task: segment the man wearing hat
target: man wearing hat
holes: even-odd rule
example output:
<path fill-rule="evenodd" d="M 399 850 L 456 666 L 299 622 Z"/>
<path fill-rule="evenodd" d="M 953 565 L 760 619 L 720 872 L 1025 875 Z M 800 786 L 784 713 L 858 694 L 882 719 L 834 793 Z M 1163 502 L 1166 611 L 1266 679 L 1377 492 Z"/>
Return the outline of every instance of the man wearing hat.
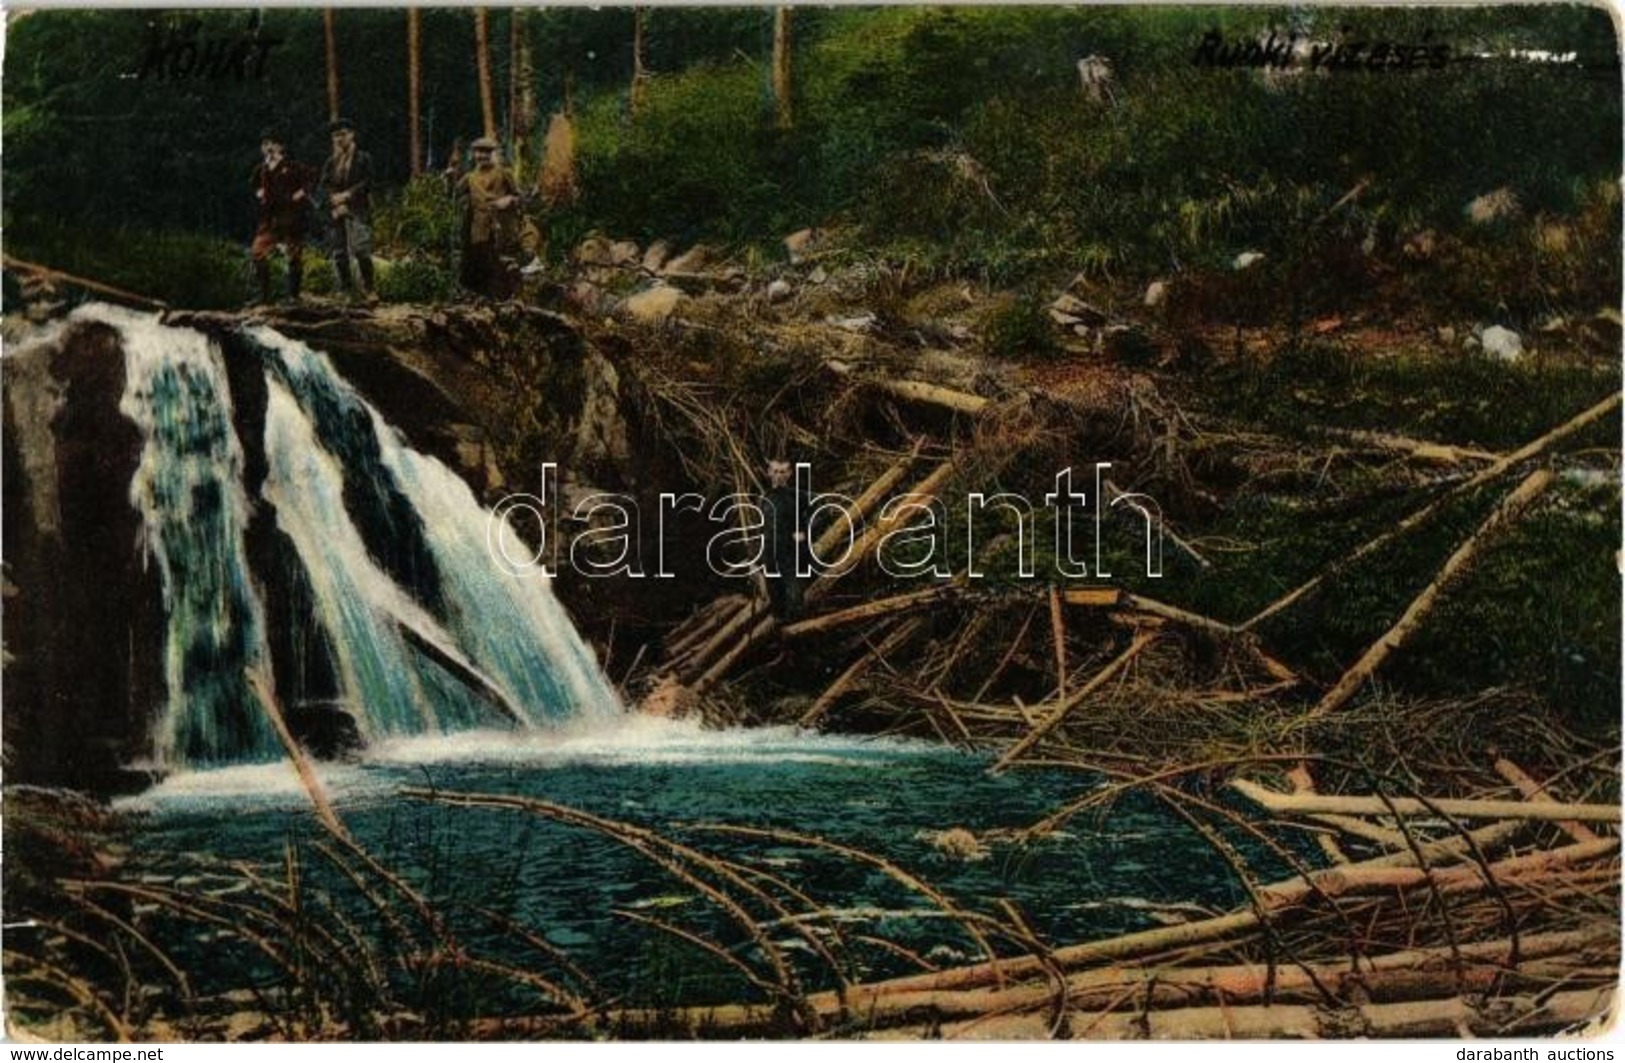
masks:
<path fill-rule="evenodd" d="M 518 289 L 517 269 L 511 257 L 517 246 L 521 220 L 518 188 L 511 172 L 497 160 L 497 141 L 489 137 L 480 137 L 471 146 L 475 167 L 459 179 L 457 190 L 465 199 L 463 226 L 461 282 L 470 291 L 496 299 L 510 299 Z"/>
<path fill-rule="evenodd" d="M 251 247 L 251 256 L 261 302 L 271 302 L 269 257 L 278 246 L 284 247 L 287 258 L 287 294 L 290 299 L 298 299 L 302 283 L 304 238 L 307 233 L 313 175 L 310 168 L 286 157 L 284 137 L 275 130 L 267 129 L 260 136 L 261 160 L 253 172 L 251 185 L 258 205 L 258 223 Z"/>
<path fill-rule="evenodd" d="M 329 125 L 332 150 L 321 171 L 320 186 L 330 225 L 330 241 L 338 291 L 347 295 L 352 289 L 349 262 L 354 259 L 359 276 L 361 294 L 370 302 L 376 301 L 371 244 L 369 187 L 374 172 L 370 154 L 357 148 L 352 124 L 342 117 Z"/>

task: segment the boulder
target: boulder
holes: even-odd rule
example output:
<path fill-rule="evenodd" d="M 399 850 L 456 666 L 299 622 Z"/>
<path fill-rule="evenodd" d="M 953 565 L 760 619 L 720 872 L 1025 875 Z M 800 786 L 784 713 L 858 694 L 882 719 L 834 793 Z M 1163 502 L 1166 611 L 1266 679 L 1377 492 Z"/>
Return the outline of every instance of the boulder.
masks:
<path fill-rule="evenodd" d="M 866 332 L 872 329 L 877 321 L 877 316 L 871 312 L 866 312 L 848 316 L 830 316 L 825 319 L 825 323 L 845 331 L 858 332 Z"/>
<path fill-rule="evenodd" d="M 1485 329 L 1479 340 L 1485 354 L 1498 360 L 1508 362 L 1515 362 L 1523 357 L 1524 351 L 1521 338 L 1518 333 L 1510 329 L 1497 325 Z"/>
<path fill-rule="evenodd" d="M 714 253 L 705 245 L 696 245 L 684 253 L 668 261 L 663 268 L 664 273 L 685 274 L 700 273 L 713 263 Z"/>
<path fill-rule="evenodd" d="M 1168 282 L 1161 280 L 1157 280 L 1150 283 L 1145 291 L 1143 303 L 1146 308 L 1155 308 L 1163 305 L 1166 301 L 1169 287 Z"/>
<path fill-rule="evenodd" d="M 565 300 L 567 305 L 589 316 L 597 316 L 605 311 L 607 298 L 603 290 L 587 280 L 577 280 L 565 290 Z"/>
<path fill-rule="evenodd" d="M 1484 225 L 1512 218 L 1521 214 L 1521 207 L 1517 195 L 1508 187 L 1504 186 L 1493 191 L 1477 197 L 1471 201 L 1462 209 L 1471 223 L 1478 225 Z"/>
<path fill-rule="evenodd" d="M 765 290 L 769 302 L 776 303 L 789 299 L 793 293 L 792 287 L 785 279 L 774 279 Z"/>
<path fill-rule="evenodd" d="M 663 240 L 656 240 L 645 251 L 642 257 L 641 264 L 642 268 L 651 273 L 657 273 L 662 270 L 671 256 L 672 250 L 669 244 Z"/>
<path fill-rule="evenodd" d="M 623 267 L 630 267 L 638 265 L 640 261 L 640 250 L 636 242 L 628 240 L 614 242 L 609 245 L 610 264 Z"/>
<path fill-rule="evenodd" d="M 809 282 L 816 285 L 820 285 L 824 283 L 828 280 L 828 273 L 821 265 L 814 268 L 808 278 Z"/>
<path fill-rule="evenodd" d="M 635 321 L 646 324 L 659 324 L 669 319 L 686 296 L 676 288 L 664 285 L 658 285 L 631 295 L 621 303 L 620 310 L 626 316 Z"/>
<path fill-rule="evenodd" d="M 1078 59 L 1076 66 L 1080 79 L 1080 87 L 1083 96 L 1093 102 L 1103 102 L 1113 97 L 1112 87 L 1114 79 L 1112 64 L 1108 57 L 1092 54 Z"/>
<path fill-rule="evenodd" d="M 574 260 L 579 264 L 585 266 L 609 266 L 615 263 L 613 245 L 606 239 L 597 235 L 586 238 L 574 251 Z"/>
<path fill-rule="evenodd" d="M 785 237 L 783 242 L 792 263 L 798 263 L 822 242 L 822 232 L 815 228 L 804 228 Z"/>
<path fill-rule="evenodd" d="M 1101 325 L 1107 320 L 1107 315 L 1094 306 L 1071 294 L 1063 292 L 1050 304 L 1050 316 L 1058 323 L 1064 325 L 1082 324 Z"/>
<path fill-rule="evenodd" d="M 1425 229 L 1410 235 L 1406 240 L 1402 249 L 1402 254 L 1408 259 L 1419 261 L 1426 261 L 1432 259 L 1437 251 L 1438 243 L 1437 234 L 1431 229 Z"/>
<path fill-rule="evenodd" d="M 1247 270 L 1265 258 L 1265 253 L 1253 251 L 1246 251 L 1237 255 L 1232 263 L 1232 268 L 1237 271 Z"/>

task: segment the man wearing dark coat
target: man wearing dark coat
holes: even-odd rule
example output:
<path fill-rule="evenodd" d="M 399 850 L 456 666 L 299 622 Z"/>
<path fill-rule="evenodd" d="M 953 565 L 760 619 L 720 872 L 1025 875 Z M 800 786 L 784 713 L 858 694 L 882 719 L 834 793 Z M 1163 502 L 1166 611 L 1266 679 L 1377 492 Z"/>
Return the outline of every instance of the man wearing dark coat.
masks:
<path fill-rule="evenodd" d="M 472 143 L 474 168 L 457 179 L 456 192 L 463 202 L 461 283 L 471 292 L 494 299 L 510 299 L 518 292 L 520 277 L 513 257 L 519 246 L 522 220 L 519 190 L 511 172 L 497 158 L 498 144 L 493 138 L 481 137 Z"/>
<path fill-rule="evenodd" d="M 811 510 L 811 500 L 793 480 L 793 470 L 790 461 L 777 459 L 768 463 L 769 488 L 764 498 L 766 570 L 770 573 L 766 578 L 770 608 L 775 618 L 784 623 L 792 622 L 801 616 L 804 606 L 804 579 L 798 572 L 799 563 L 810 556 L 810 547 L 800 518 Z"/>
<path fill-rule="evenodd" d="M 261 160 L 253 172 L 251 183 L 258 206 L 258 223 L 251 247 L 251 256 L 261 302 L 271 302 L 270 256 L 278 246 L 284 247 L 287 258 L 287 294 L 290 299 L 298 300 L 302 283 L 304 241 L 307 231 L 313 180 L 311 168 L 287 158 L 284 137 L 272 129 L 261 134 Z"/>
<path fill-rule="evenodd" d="M 359 275 L 361 293 L 369 302 L 376 301 L 370 225 L 370 185 L 373 178 L 373 163 L 370 154 L 357 148 L 353 127 L 349 121 L 341 118 L 329 124 L 332 152 L 323 165 L 320 177 L 321 195 L 329 221 L 330 241 L 338 291 L 346 295 L 353 289 L 349 265 L 353 258 Z"/>

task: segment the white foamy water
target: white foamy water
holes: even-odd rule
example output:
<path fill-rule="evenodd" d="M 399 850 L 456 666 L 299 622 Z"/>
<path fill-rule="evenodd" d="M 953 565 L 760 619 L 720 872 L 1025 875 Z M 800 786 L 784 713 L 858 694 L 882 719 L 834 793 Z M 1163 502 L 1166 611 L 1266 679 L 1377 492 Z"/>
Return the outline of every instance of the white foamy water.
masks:
<path fill-rule="evenodd" d="M 310 807 L 309 797 L 294 768 L 288 760 L 176 772 L 145 792 L 113 801 L 115 810 L 130 812 L 179 812 L 191 809 L 216 811 L 228 803 L 234 811 L 296 810 Z M 357 766 L 341 764 L 320 764 L 316 766 L 316 776 L 329 797 L 339 804 L 386 796 L 394 785 L 387 777 L 367 772 Z"/>
<path fill-rule="evenodd" d="M 480 730 L 389 739 L 369 748 L 360 764 L 316 764 L 317 776 L 330 798 L 339 806 L 384 800 L 401 785 L 420 785 L 424 780 L 410 769 L 431 766 L 531 768 L 540 773 L 584 766 L 612 768 L 794 764 L 875 768 L 921 756 L 951 756 L 939 747 L 912 740 L 821 735 L 787 726 L 709 731 L 695 722 L 633 715 L 608 723 L 598 722 L 548 731 L 508 731 Z M 228 803 L 235 809 L 253 811 L 308 808 L 309 798 L 290 763 L 280 762 L 178 772 L 144 793 L 116 802 L 120 810 L 157 812 L 215 808 Z"/>
<path fill-rule="evenodd" d="M 866 739 L 822 735 L 788 726 L 709 730 L 690 720 L 674 720 L 634 714 L 607 723 L 595 722 L 549 731 L 522 732 L 470 731 L 453 734 L 399 738 L 380 743 L 367 751 L 366 761 L 373 765 L 472 764 L 532 765 L 542 769 L 576 764 L 621 765 L 710 765 L 752 763 L 857 764 L 869 766 L 941 750 L 923 743 L 892 739 Z"/>

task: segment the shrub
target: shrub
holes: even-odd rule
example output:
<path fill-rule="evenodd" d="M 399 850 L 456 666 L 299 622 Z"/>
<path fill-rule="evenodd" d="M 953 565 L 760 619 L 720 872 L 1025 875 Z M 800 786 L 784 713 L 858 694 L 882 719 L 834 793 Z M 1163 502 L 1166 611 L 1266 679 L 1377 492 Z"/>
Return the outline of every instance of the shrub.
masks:
<path fill-rule="evenodd" d="M 383 299 L 394 302 L 430 303 L 453 300 L 458 294 L 457 279 L 450 269 L 422 257 L 409 257 L 387 263 L 380 263 L 378 283 L 379 293 Z"/>
<path fill-rule="evenodd" d="M 1046 301 L 1035 291 L 1027 291 L 989 312 L 982 326 L 983 348 L 988 355 L 1011 360 L 1029 360 L 1053 357 L 1060 349 L 1054 336 L 1054 326 L 1048 315 Z"/>

